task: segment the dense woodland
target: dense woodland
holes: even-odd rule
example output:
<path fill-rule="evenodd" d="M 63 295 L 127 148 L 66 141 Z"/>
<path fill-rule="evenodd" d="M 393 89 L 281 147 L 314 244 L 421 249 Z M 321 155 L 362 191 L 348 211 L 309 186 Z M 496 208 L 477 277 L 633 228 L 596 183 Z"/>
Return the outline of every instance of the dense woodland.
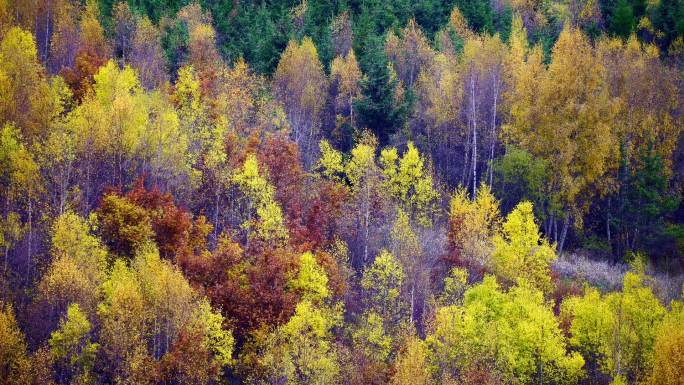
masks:
<path fill-rule="evenodd" d="M 199 0 L 0 0 L 0 384 L 262 384 L 427 385 L 619 384 L 680 385 L 684 383 L 684 129 L 684 1 L 680 0 Z"/>

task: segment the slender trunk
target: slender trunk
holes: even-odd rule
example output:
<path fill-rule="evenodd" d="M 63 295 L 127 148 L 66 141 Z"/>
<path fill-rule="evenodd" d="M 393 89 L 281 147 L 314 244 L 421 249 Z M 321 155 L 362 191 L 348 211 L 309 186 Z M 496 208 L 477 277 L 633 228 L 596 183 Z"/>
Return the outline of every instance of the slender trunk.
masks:
<path fill-rule="evenodd" d="M 549 240 L 553 241 L 553 239 L 551 233 L 551 217 L 549 214 L 547 218 L 544 222 L 544 232 L 546 236 Z"/>
<path fill-rule="evenodd" d="M 366 190 L 365 213 L 365 221 L 364 223 L 365 227 L 364 250 L 364 254 L 363 265 L 365 266 L 367 262 L 368 258 L 368 245 L 369 231 L 370 209 L 369 198 L 370 193 L 367 185 L 365 189 Z"/>
<path fill-rule="evenodd" d="M 496 141 L 496 118 L 498 101 L 498 97 L 499 87 L 497 77 L 495 73 L 495 86 L 493 106 L 492 115 L 491 138 L 489 160 L 488 162 L 489 178 L 488 184 L 491 189 L 493 180 L 493 165 L 494 153 Z"/>
<path fill-rule="evenodd" d="M 610 227 L 611 213 L 611 200 L 612 199 L 608 198 L 608 206 L 606 218 L 606 229 L 608 244 L 611 245 L 611 231 Z"/>
<path fill-rule="evenodd" d="M 9 239 L 5 240 L 4 261 L 4 272 L 6 273 L 8 269 L 8 265 L 9 245 Z M 9 200 L 9 191 L 6 191 L 5 214 L 5 218 L 6 220 L 9 213 L 10 198 Z"/>
<path fill-rule="evenodd" d="M 466 135 L 466 142 L 463 153 L 464 154 L 462 175 L 461 176 L 461 183 L 463 186 L 467 186 L 467 172 L 469 167 L 468 162 L 469 157 L 470 141 L 470 136 Z"/>
<path fill-rule="evenodd" d="M 47 5 L 45 25 L 45 34 L 44 45 L 45 43 L 44 52 L 44 57 L 45 65 L 47 66 L 48 57 L 49 53 L 49 25 L 51 9 L 51 2 L 52 1 L 48 0 Z"/>
<path fill-rule="evenodd" d="M 472 141 L 473 139 L 472 148 L 472 175 L 473 179 L 472 184 L 472 196 L 473 200 L 476 196 L 477 188 L 477 121 L 475 103 L 475 96 L 474 92 L 475 88 L 474 79 L 471 74 L 470 86 L 471 90 L 471 110 L 472 132 Z"/>
<path fill-rule="evenodd" d="M 415 300 L 415 282 L 413 282 L 411 288 L 411 294 L 410 313 L 410 320 L 412 324 L 414 320 Z M 414 279 L 415 281 L 415 276 Z"/>
<path fill-rule="evenodd" d="M 167 317 L 166 323 L 165 342 L 165 347 L 164 352 L 168 352 L 169 351 L 170 341 L 170 321 Z"/>
<path fill-rule="evenodd" d="M 218 220 L 220 192 L 220 188 L 218 186 L 215 190 L 215 203 L 214 224 L 214 231 L 213 236 L 215 244 L 217 242 L 218 230 Z"/>
<path fill-rule="evenodd" d="M 28 199 L 28 224 L 29 228 L 28 233 L 27 256 L 27 282 L 30 282 L 31 254 L 32 256 L 32 235 L 33 231 L 32 226 L 32 201 L 30 192 L 29 190 Z"/>
<path fill-rule="evenodd" d="M 563 226 L 560 238 L 559 244 L 559 248 L 558 253 L 561 254 L 563 253 L 564 245 L 569 225 L 569 213 L 566 213 L 563 223 Z"/>
<path fill-rule="evenodd" d="M 622 304 L 620 301 L 618 308 L 618 315 L 616 325 L 614 332 L 615 343 L 614 348 L 614 360 L 616 364 L 616 373 L 618 376 L 621 375 L 621 349 L 620 332 L 622 317 Z"/>
<path fill-rule="evenodd" d="M 354 128 L 354 124 L 353 107 L 353 95 L 350 95 L 349 101 L 350 105 L 349 109 L 350 119 L 350 124 L 352 129 Z"/>

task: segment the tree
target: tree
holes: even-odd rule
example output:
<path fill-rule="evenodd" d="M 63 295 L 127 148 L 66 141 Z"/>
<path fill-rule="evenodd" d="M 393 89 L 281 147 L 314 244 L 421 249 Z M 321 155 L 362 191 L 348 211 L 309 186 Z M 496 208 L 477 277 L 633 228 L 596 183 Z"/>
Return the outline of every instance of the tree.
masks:
<path fill-rule="evenodd" d="M 381 206 L 381 199 L 384 195 L 380 192 L 382 188 L 380 170 L 375 161 L 375 154 L 377 143 L 374 137 L 367 141 L 358 144 L 351 150 L 351 158 L 345 165 L 345 172 L 350 182 L 353 196 L 352 201 L 352 212 L 359 214 L 352 217 L 352 226 L 361 231 L 353 232 L 354 237 L 361 249 L 360 252 L 355 253 L 357 258 L 361 256 L 361 261 L 352 261 L 352 265 L 365 267 L 369 260 L 370 252 L 375 232 L 371 233 L 371 230 L 376 230 L 381 214 L 375 207 Z"/>
<path fill-rule="evenodd" d="M 257 350 L 256 357 L 244 357 L 246 361 L 250 362 L 252 383 L 320 384 L 336 383 L 339 375 L 339 365 L 337 361 L 337 352 L 333 343 L 332 328 L 340 324 L 342 311 L 340 304 L 330 306 L 326 303 L 331 298 L 327 286 L 328 278 L 309 252 L 302 255 L 299 274 L 288 284 L 302 292 L 302 300 L 296 305 L 295 312 L 287 322 L 265 336 L 257 336 L 255 343 Z"/>
<path fill-rule="evenodd" d="M 105 367 L 107 377 L 114 381 L 124 381 L 129 377 L 135 376 L 135 372 L 128 369 L 134 364 L 148 355 L 144 344 L 145 304 L 140 285 L 134 273 L 123 260 L 119 259 L 115 261 L 109 277 L 102 285 L 103 301 L 98 306 L 98 316 L 101 325 L 99 341 L 102 353 L 109 364 Z"/>
<path fill-rule="evenodd" d="M 145 110 L 147 114 L 147 127 L 139 139 L 141 143 L 135 157 L 137 161 L 137 168 L 141 174 L 148 174 L 154 185 L 158 186 L 177 195 L 182 196 L 190 192 L 189 185 L 192 181 L 192 156 L 188 154 L 190 145 L 190 135 L 180 125 L 180 120 L 176 111 L 166 95 L 158 92 L 152 92 L 144 95 L 137 108 Z"/>
<path fill-rule="evenodd" d="M 653 366 L 654 345 L 658 331 L 666 311 L 655 296 L 651 288 L 646 285 L 644 273 L 635 272 L 626 272 L 623 281 L 623 291 L 611 293 L 601 296 L 593 289 L 588 289 L 582 297 L 571 297 L 563 302 L 563 311 L 570 320 L 571 343 L 586 355 L 586 360 L 594 360 L 592 373 L 598 368 L 614 378 L 636 383 L 647 380 Z"/>
<path fill-rule="evenodd" d="M 259 167 L 255 155 L 248 155 L 243 165 L 243 168 L 233 175 L 233 180 L 243 192 L 248 200 L 247 204 L 248 218 L 241 226 L 248 231 L 247 238 L 254 237 L 258 237 L 263 240 L 277 242 L 287 239 L 288 234 L 283 222 L 283 216 L 281 207 L 274 199 L 275 192 L 273 186 L 269 184 L 268 180 L 260 174 Z"/>
<path fill-rule="evenodd" d="M 108 253 L 101 241 L 91 233 L 92 222 L 68 211 L 57 218 L 52 228 L 52 243 L 51 252 L 53 260 L 47 271 L 38 284 L 39 298 L 46 301 L 52 311 L 46 315 L 50 320 L 55 322 L 60 319 L 69 306 L 79 305 L 78 311 L 92 316 L 95 312 L 99 298 L 98 289 L 106 278 L 107 261 Z"/>
<path fill-rule="evenodd" d="M 331 328 L 337 323 L 334 314 L 327 314 L 326 309 L 320 309 L 315 307 L 309 302 L 305 300 L 298 304 L 294 315 L 282 328 L 282 332 L 288 347 L 288 352 L 293 364 L 293 373 L 288 379 L 288 384 L 321 384 L 334 383 L 338 375 L 339 369 L 336 359 L 336 354 L 332 342 Z"/>
<path fill-rule="evenodd" d="M 124 62 L 128 62 L 130 59 L 133 46 L 133 40 L 136 33 L 136 25 L 137 23 L 136 16 L 130 8 L 127 2 L 122 1 L 117 3 L 112 10 L 113 26 L 115 35 L 114 42 L 114 52 L 116 56 L 121 58 Z"/>
<path fill-rule="evenodd" d="M 570 336 L 569 343 L 580 352 L 585 360 L 588 379 L 596 378 L 604 369 L 604 363 L 611 353 L 606 349 L 605 338 L 610 334 L 615 322 L 615 316 L 597 289 L 586 287 L 583 297 L 571 297 L 564 300 L 561 309 L 561 319 L 571 321 L 569 330 Z"/>
<path fill-rule="evenodd" d="M 355 101 L 361 97 L 361 82 L 363 75 L 359 67 L 353 50 L 350 50 L 345 57 L 339 56 L 334 59 L 331 65 L 330 74 L 330 80 L 331 92 L 333 92 L 335 111 L 335 131 L 329 134 L 338 142 L 350 147 L 351 137 L 350 132 L 356 128 L 356 124 L 354 118 L 354 109 Z M 343 132 L 345 123 L 348 125 L 348 130 Z"/>
<path fill-rule="evenodd" d="M 391 381 L 391 385 L 425 385 L 429 384 L 431 379 L 428 367 L 427 354 L 427 350 L 423 342 L 416 335 L 411 335 L 405 339 L 403 346 L 394 364 L 395 372 Z"/>
<path fill-rule="evenodd" d="M 684 356 L 682 347 L 684 346 L 684 314 L 681 303 L 673 303 L 673 308 L 669 314 L 665 316 L 664 320 L 658 331 L 654 345 L 653 370 L 650 380 L 650 384 L 674 385 L 681 382 L 684 375 Z"/>
<path fill-rule="evenodd" d="M 169 193 L 162 193 L 157 186 L 149 190 L 145 189 L 143 180 L 139 179 L 134 188 L 125 195 L 124 199 L 146 210 L 149 218 L 151 227 L 154 233 L 154 239 L 161 257 L 173 260 L 185 251 L 191 241 L 192 233 L 199 224 L 199 217 L 194 223 L 189 212 L 175 205 L 173 196 Z"/>
<path fill-rule="evenodd" d="M 327 81 L 313 41 L 308 37 L 303 39 L 301 43 L 291 41 L 283 53 L 278 64 L 273 81 L 274 95 L 282 103 L 292 128 L 291 134 L 293 139 L 299 146 L 304 157 L 304 164 L 310 167 L 313 163 L 313 158 L 308 157 L 314 150 L 319 128 L 321 123 L 321 114 L 325 100 L 324 93 L 327 87 Z"/>
<path fill-rule="evenodd" d="M 14 124 L 20 131 L 26 143 L 32 144 L 45 135 L 49 123 L 53 116 L 52 96 L 49 85 L 44 76 L 44 71 L 38 61 L 35 41 L 31 33 L 14 26 L 0 40 L 0 124 Z"/>
<path fill-rule="evenodd" d="M 113 193 L 104 196 L 96 213 L 97 215 L 99 232 L 112 251 L 118 255 L 131 258 L 135 255 L 137 250 L 145 244 L 153 235 L 150 219 L 146 210 L 125 198 Z"/>
<path fill-rule="evenodd" d="M 388 143 L 391 135 L 403 128 L 407 109 L 405 101 L 397 98 L 398 79 L 392 77 L 388 68 L 388 61 L 383 51 L 383 45 L 380 37 L 370 37 L 366 49 L 367 55 L 361 62 L 361 67 L 366 76 L 361 83 L 363 97 L 356 102 L 354 109 L 358 111 L 360 126 L 368 128 L 375 134 L 382 145 Z"/>
<path fill-rule="evenodd" d="M 0 378 L 7 379 L 10 384 L 20 384 L 23 380 L 22 375 L 27 372 L 29 364 L 26 351 L 26 345 L 23 334 L 17 324 L 12 306 L 4 303 L 0 303 Z"/>
<path fill-rule="evenodd" d="M 465 188 L 460 188 L 452 195 L 449 206 L 448 239 L 449 263 L 469 268 L 480 272 L 490 266 L 490 259 L 494 249 L 493 238 L 499 233 L 502 220 L 499 207 L 499 203 L 486 185 L 482 184 L 474 200 L 470 200 Z"/>
<path fill-rule="evenodd" d="M 558 241 L 558 250 L 562 253 L 571 215 L 580 224 L 588 202 L 597 192 L 606 191 L 611 186 L 603 177 L 616 166 L 616 137 L 611 127 L 616 111 L 616 105 L 610 96 L 606 81 L 606 69 L 597 58 L 587 38 L 580 31 L 567 26 L 561 33 L 554 47 L 548 71 L 543 68 L 539 50 L 535 49 L 528 55 L 526 63 L 514 73 L 515 85 L 509 95 L 511 102 L 511 119 L 504 129 L 505 135 L 515 144 L 548 163 L 550 167 L 546 190 L 552 202 L 547 209 L 551 214 L 550 220 L 554 222 L 557 215 L 563 217 L 563 225 L 560 234 L 554 234 L 553 239 Z"/>
<path fill-rule="evenodd" d="M 385 186 L 392 196 L 398 200 L 403 209 L 423 227 L 431 226 L 438 194 L 433 185 L 432 175 L 424 165 L 425 161 L 413 144 L 409 142 L 405 153 L 400 159 L 395 148 L 387 148 L 382 150 L 380 160 L 385 178 Z"/>
<path fill-rule="evenodd" d="M 393 341 L 392 336 L 387 334 L 385 327 L 385 320 L 379 314 L 371 309 L 362 315 L 359 327 L 353 333 L 352 338 L 355 344 L 362 352 L 365 358 L 375 363 L 382 363 L 388 361 L 392 353 Z"/>
<path fill-rule="evenodd" d="M 351 19 L 349 11 L 342 11 L 331 23 L 331 32 L 334 50 L 336 57 L 347 57 L 352 51 L 352 44 L 353 36 Z"/>
<path fill-rule="evenodd" d="M 218 86 L 218 73 L 224 66 L 215 44 L 216 36 L 215 31 L 211 24 L 211 15 L 202 12 L 199 4 L 195 3 L 187 6 L 180 10 L 178 14 L 179 18 L 186 21 L 189 35 L 188 48 L 188 61 L 198 72 L 202 80 L 202 86 L 203 92 L 207 95 L 215 96 Z"/>
<path fill-rule="evenodd" d="M 52 356 L 58 364 L 58 374 L 59 382 L 67 384 L 74 382 L 79 383 L 90 383 L 93 379 L 93 375 L 92 371 L 95 361 L 95 357 L 98 347 L 98 343 L 92 343 L 90 339 L 91 325 L 85 314 L 80 309 L 79 304 L 72 304 L 69 307 L 65 318 L 61 321 L 59 329 L 53 332 L 48 342 L 50 346 Z"/>
<path fill-rule="evenodd" d="M 79 13 L 79 7 L 69 1 L 61 2 L 60 7 L 56 7 L 53 19 L 52 35 L 50 41 L 48 60 L 46 66 L 50 73 L 59 73 L 66 69 L 74 67 L 75 63 L 76 54 L 79 48 L 80 38 L 78 21 Z"/>
<path fill-rule="evenodd" d="M 154 359 L 158 359 L 171 350 L 173 342 L 177 340 L 181 330 L 192 318 L 193 312 L 196 306 L 196 294 L 180 271 L 167 261 L 161 259 L 157 250 L 153 245 L 146 244 L 137 253 L 131 265 L 143 302 L 143 310 L 145 333 L 144 337 L 149 341 L 150 353 Z"/>
<path fill-rule="evenodd" d="M 99 109 L 99 130 L 105 137 L 103 152 L 108 155 L 114 157 L 114 174 L 117 178 L 111 183 L 121 186 L 125 184 L 125 177 L 129 167 L 135 156 L 141 148 L 143 135 L 148 125 L 148 111 L 142 100 L 143 94 L 136 73 L 128 66 L 121 70 L 111 59 L 106 65 L 100 68 L 94 76 L 93 98 L 87 101 L 94 104 L 94 108 Z"/>
<path fill-rule="evenodd" d="M 282 248 L 264 248 L 255 254 L 247 255 L 240 245 L 224 233 L 219 239 L 215 250 L 211 253 L 185 256 L 179 262 L 185 274 L 193 284 L 203 288 L 214 306 L 221 309 L 222 313 L 235 327 L 236 338 L 240 340 L 263 325 L 280 325 L 286 322 L 294 311 L 298 295 L 292 289 L 292 277 L 297 275 L 297 259 L 301 256 Z"/>
<path fill-rule="evenodd" d="M 401 290 L 405 277 L 405 273 L 401 265 L 393 255 L 384 249 L 375 259 L 372 265 L 365 270 L 361 282 L 362 288 L 367 292 L 367 296 L 365 300 L 367 309 L 372 310 L 382 318 L 386 327 L 397 327 L 405 315 L 405 309 L 401 297 Z"/>
<path fill-rule="evenodd" d="M 584 361 L 578 353 L 567 353 L 565 339 L 551 308 L 543 299 L 543 294 L 524 282 L 507 292 L 502 292 L 493 277 L 487 275 L 482 283 L 467 289 L 463 306 L 453 305 L 439 308 L 436 315 L 434 332 L 427 337 L 428 357 L 438 379 L 452 378 L 465 380 L 484 363 L 494 370 L 488 371 L 488 379 L 479 379 L 483 382 L 491 381 L 491 383 L 517 381 L 524 383 L 542 383 L 549 381 L 556 383 L 576 383 L 580 376 Z"/>
<path fill-rule="evenodd" d="M 4 271 L 7 272 L 9 260 L 9 253 L 15 244 L 22 238 L 25 231 L 17 206 L 22 186 L 18 183 L 17 178 L 21 174 L 17 171 L 19 164 L 19 159 L 26 157 L 27 150 L 20 139 L 18 130 L 12 124 L 5 124 L 0 132 L 0 167 L 0 177 L 2 181 L 2 190 L 5 200 L 2 220 L 0 228 L 2 231 L 0 238 L 4 251 Z"/>
<path fill-rule="evenodd" d="M 511 211 L 517 203 L 526 200 L 534 204 L 537 217 L 543 220 L 544 216 L 543 208 L 547 201 L 544 191 L 549 166 L 544 160 L 535 158 L 525 150 L 511 146 L 506 149 L 506 153 L 494 162 L 494 182 L 492 187 L 501 201 L 503 211 Z"/>
<path fill-rule="evenodd" d="M 463 183 L 464 170 L 467 165 L 457 160 L 457 153 L 467 153 L 464 138 L 461 121 L 464 92 L 463 79 L 455 52 L 447 52 L 443 51 L 434 55 L 432 61 L 419 74 L 414 90 L 417 97 L 415 111 L 416 116 L 411 125 L 411 129 L 417 143 L 429 153 L 436 169 L 448 184 Z"/>
<path fill-rule="evenodd" d="M 616 134 L 619 145 L 619 166 L 611 175 L 618 187 L 607 198 L 605 211 L 606 237 L 616 245 L 615 251 L 617 255 L 625 254 L 627 249 L 637 249 L 640 242 L 637 238 L 638 229 L 646 218 L 640 215 L 634 217 L 631 211 L 633 206 L 632 199 L 640 200 L 640 204 L 649 204 L 655 210 L 665 210 L 660 216 L 664 216 L 672 202 L 662 188 L 670 176 L 672 155 L 677 139 L 677 119 L 674 113 L 676 91 L 667 80 L 677 76 L 658 60 L 659 52 L 655 45 L 640 43 L 634 35 L 626 41 L 615 39 L 604 39 L 597 47 L 597 54 L 607 70 L 607 79 L 611 94 L 617 102 L 618 109 L 615 119 Z M 650 179 L 648 193 L 636 186 L 642 178 Z M 651 224 L 649 228 L 657 232 L 662 226 Z M 660 88 L 655 93 L 653 87 Z M 653 197 L 644 199 L 646 195 Z"/>
<path fill-rule="evenodd" d="M 328 278 L 325 272 L 317 263 L 313 253 L 307 252 L 301 255 L 300 262 L 299 271 L 296 277 L 290 282 L 290 286 L 296 291 L 300 293 L 300 297 L 304 300 L 308 300 L 314 304 L 320 304 L 325 300 L 331 296 L 328 287 Z"/>
<path fill-rule="evenodd" d="M 406 89 L 411 89 L 416 81 L 423 67 L 430 63 L 434 54 L 427 39 L 414 19 L 410 19 L 405 28 L 400 31 L 401 37 L 397 37 L 393 32 L 388 33 L 385 44 L 385 50 L 387 57 L 397 74 L 397 76 Z"/>
<path fill-rule="evenodd" d="M 72 111 L 73 105 L 73 94 L 61 76 L 56 76 L 51 79 L 50 84 L 53 93 L 58 101 L 55 105 L 55 118 L 52 123 L 50 131 L 42 144 L 35 149 L 37 162 L 45 169 L 52 171 L 42 173 L 45 183 L 46 191 L 51 199 L 50 206 L 60 215 L 69 209 L 76 206 L 76 197 L 78 192 L 77 165 L 77 130 L 71 125 L 70 121 L 66 115 Z"/>
<path fill-rule="evenodd" d="M 388 214 L 389 198 L 387 189 L 383 189 L 383 177 L 382 172 L 375 159 L 377 142 L 374 136 L 365 131 L 359 142 L 351 151 L 351 156 L 346 162 L 342 162 L 342 154 L 333 148 L 326 142 L 321 142 L 322 156 L 319 162 L 319 168 L 323 176 L 338 184 L 346 180 L 350 186 L 344 186 L 351 194 L 345 205 L 347 215 L 342 217 L 343 235 L 352 249 L 352 258 L 351 262 L 354 267 L 364 267 L 369 261 L 369 257 L 380 244 L 382 219 Z"/>
<path fill-rule="evenodd" d="M 506 56 L 506 48 L 498 35 L 491 37 L 470 36 L 465 39 L 460 65 L 462 76 L 464 104 L 460 109 L 466 113 L 465 135 L 468 142 L 466 152 L 470 154 L 469 160 L 466 156 L 464 163 L 471 167 L 464 167 L 464 177 L 461 182 L 465 185 L 471 184 L 474 196 L 480 183 L 485 181 L 490 186 L 492 185 L 493 173 L 492 165 L 497 147 L 500 121 L 499 110 L 501 106 L 504 83 L 504 64 Z M 480 169 L 478 175 L 478 165 L 487 167 L 485 174 Z M 466 173 L 467 168 L 471 169 Z M 486 156 L 482 156 L 482 151 Z"/>
<path fill-rule="evenodd" d="M 619 0 L 613 10 L 609 22 L 609 28 L 612 33 L 623 38 L 628 38 L 636 26 L 635 23 L 634 13 L 631 4 L 626 0 Z"/>
<path fill-rule="evenodd" d="M 492 263 L 494 270 L 503 281 L 511 283 L 521 279 L 525 280 L 538 289 L 548 293 L 551 289 L 550 265 L 557 258 L 554 249 L 547 240 L 542 238 L 534 218 L 533 207 L 530 202 L 521 202 L 507 217 L 502 226 L 502 233 L 494 238 L 494 251 L 492 257 Z"/>
<path fill-rule="evenodd" d="M 456 2 L 456 6 L 473 30 L 479 32 L 492 32 L 494 27 L 493 22 L 493 11 L 490 4 L 485 1 L 477 1 L 473 2 L 463 1 Z"/>
<path fill-rule="evenodd" d="M 110 47 L 99 19 L 100 12 L 97 0 L 87 0 L 80 15 L 79 22 L 79 29 L 80 35 L 79 46 L 74 59 L 74 67 L 65 68 L 62 72 L 62 76 L 72 89 L 77 100 L 82 100 L 93 84 L 93 77 L 101 66 L 105 64 L 110 57 Z"/>
<path fill-rule="evenodd" d="M 132 67 L 136 69 L 139 75 L 142 86 L 146 89 L 158 88 L 164 85 L 168 78 L 166 71 L 160 34 L 156 26 L 148 19 L 144 17 L 138 19 L 132 43 L 131 51 L 129 60 Z"/>
<path fill-rule="evenodd" d="M 215 383 L 219 381 L 225 369 L 233 364 L 232 357 L 235 341 L 230 330 L 225 330 L 223 325 L 225 321 L 222 315 L 214 310 L 206 300 L 202 300 L 193 310 L 192 318 L 181 330 L 171 349 L 161 360 L 162 376 L 166 381 L 183 381 L 184 383 L 195 384 Z"/>

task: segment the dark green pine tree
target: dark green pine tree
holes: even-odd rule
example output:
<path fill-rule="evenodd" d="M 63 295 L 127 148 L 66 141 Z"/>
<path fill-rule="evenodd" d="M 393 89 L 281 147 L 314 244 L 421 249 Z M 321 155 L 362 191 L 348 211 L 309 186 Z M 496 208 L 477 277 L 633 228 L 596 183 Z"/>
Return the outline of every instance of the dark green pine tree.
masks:
<path fill-rule="evenodd" d="M 167 69 L 170 74 L 175 77 L 178 70 L 186 60 L 188 53 L 189 36 L 187 26 L 181 20 L 175 20 L 164 27 L 161 32 L 161 43 L 164 53 Z"/>
<path fill-rule="evenodd" d="M 609 32 L 616 36 L 619 36 L 627 39 L 635 27 L 635 20 L 632 5 L 626 0 L 618 0 L 616 5 L 610 18 L 609 27 Z"/>
<path fill-rule="evenodd" d="M 456 4 L 471 28 L 478 32 L 487 32 L 492 33 L 494 30 L 494 18 L 490 1 L 486 0 L 457 0 Z"/>
<path fill-rule="evenodd" d="M 361 126 L 370 129 L 377 136 L 381 145 L 387 144 L 390 136 L 403 126 L 405 122 L 407 107 L 405 103 L 397 104 L 394 97 L 397 84 L 397 79 L 391 79 L 386 56 L 384 52 L 383 38 L 379 36 L 373 36 L 364 44 L 365 50 L 361 60 L 361 65 L 366 77 L 362 83 L 363 97 L 354 105 L 361 119 Z"/>
<path fill-rule="evenodd" d="M 658 6 L 652 10 L 650 17 L 656 29 L 663 32 L 663 36 L 658 39 L 658 43 L 661 49 L 666 50 L 670 48 L 670 45 L 677 37 L 684 36 L 684 0 L 662 0 L 658 2 Z"/>
<path fill-rule="evenodd" d="M 639 163 L 634 171 L 629 172 L 623 163 L 623 172 L 628 172 L 627 179 L 621 189 L 621 199 L 620 210 L 614 221 L 617 225 L 619 236 L 619 250 L 639 250 L 649 254 L 654 250 L 661 250 L 664 243 L 671 241 L 667 231 L 672 214 L 679 208 L 679 197 L 669 189 L 669 178 L 662 158 L 650 149 L 640 156 Z"/>

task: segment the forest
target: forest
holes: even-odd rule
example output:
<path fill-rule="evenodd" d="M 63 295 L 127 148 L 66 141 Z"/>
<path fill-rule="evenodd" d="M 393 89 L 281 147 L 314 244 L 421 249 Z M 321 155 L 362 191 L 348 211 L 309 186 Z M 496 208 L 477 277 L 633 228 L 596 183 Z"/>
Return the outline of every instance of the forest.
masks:
<path fill-rule="evenodd" d="M 0 384 L 6 385 L 683 385 L 684 373 L 684 0 L 0 0 Z"/>

